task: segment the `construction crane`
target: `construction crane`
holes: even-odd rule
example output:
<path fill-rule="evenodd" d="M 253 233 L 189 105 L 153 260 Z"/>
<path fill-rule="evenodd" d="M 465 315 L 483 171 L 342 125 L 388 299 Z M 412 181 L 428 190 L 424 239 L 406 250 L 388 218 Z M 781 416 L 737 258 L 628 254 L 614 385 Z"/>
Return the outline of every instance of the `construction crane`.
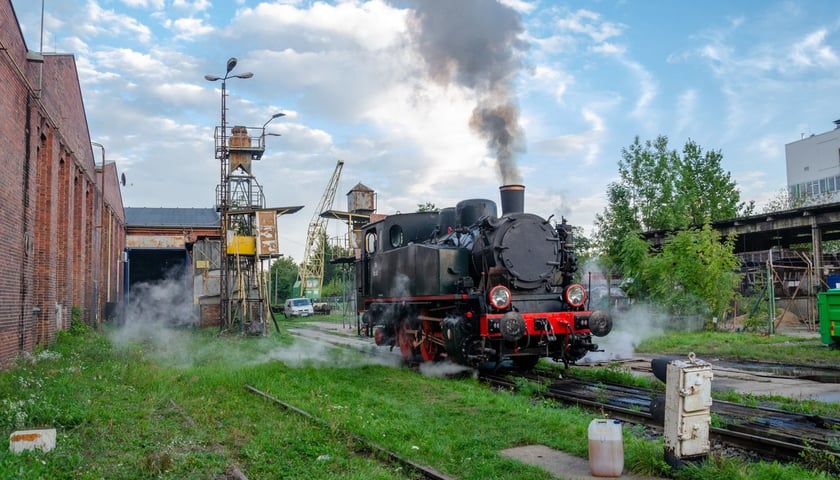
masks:
<path fill-rule="evenodd" d="M 339 159 L 319 204 L 313 213 L 312 219 L 309 223 L 305 247 L 304 258 L 299 270 L 300 296 L 312 298 L 320 297 L 323 284 L 326 237 L 326 223 L 327 219 L 322 217 L 320 213 L 331 210 L 344 162 Z"/>

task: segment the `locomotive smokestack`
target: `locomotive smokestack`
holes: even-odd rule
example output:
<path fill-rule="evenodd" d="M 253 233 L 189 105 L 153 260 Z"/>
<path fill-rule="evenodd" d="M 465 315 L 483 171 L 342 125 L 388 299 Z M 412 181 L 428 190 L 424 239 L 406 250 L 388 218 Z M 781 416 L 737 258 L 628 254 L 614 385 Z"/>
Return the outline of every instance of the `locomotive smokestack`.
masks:
<path fill-rule="evenodd" d="M 524 185 L 505 185 L 500 187 L 500 195 L 503 215 L 514 213 L 524 213 Z"/>

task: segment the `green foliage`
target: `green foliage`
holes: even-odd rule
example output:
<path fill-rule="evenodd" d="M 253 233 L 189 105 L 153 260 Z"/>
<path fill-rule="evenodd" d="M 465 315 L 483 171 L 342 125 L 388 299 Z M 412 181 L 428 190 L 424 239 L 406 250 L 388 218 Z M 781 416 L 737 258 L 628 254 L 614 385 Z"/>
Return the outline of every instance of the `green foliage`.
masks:
<path fill-rule="evenodd" d="M 269 271 L 269 300 L 272 305 L 282 305 L 287 298 L 297 297 L 297 292 L 293 292 L 293 287 L 298 275 L 298 267 L 292 258 L 282 257 L 273 262 Z"/>
<path fill-rule="evenodd" d="M 672 471 L 671 467 L 664 461 L 664 440 L 657 441 L 637 442 L 627 443 L 625 450 L 625 467 L 639 476 L 652 477 L 667 475 Z M 644 435 L 636 435 L 641 437 Z"/>
<path fill-rule="evenodd" d="M 353 256 L 353 252 L 348 248 L 325 243 L 325 256 L 323 285 L 321 295 L 322 298 L 334 295 L 341 295 L 342 288 L 341 284 L 342 278 L 342 268 L 352 270 L 352 265 L 330 263 L 330 260 L 337 258 L 345 258 Z"/>
<path fill-rule="evenodd" d="M 673 472 L 673 478 L 680 480 L 762 480 L 801 479 L 808 478 L 813 479 L 828 480 L 835 477 L 827 473 L 810 470 L 797 465 L 782 464 L 778 462 L 749 464 L 738 458 L 712 455 L 705 461 L 699 464 L 688 463 L 685 467 Z"/>
<path fill-rule="evenodd" d="M 732 218 L 750 213 L 744 204 L 740 204 L 740 195 L 735 182 L 730 173 L 723 170 L 721 163 L 723 158 L 720 151 L 705 151 L 689 138 L 683 149 L 681 161 L 677 162 L 678 170 L 675 181 L 678 202 L 675 214 L 683 218 L 675 222 L 675 226 L 682 227 L 701 224 L 707 220 L 715 220 Z"/>
<path fill-rule="evenodd" d="M 646 242 L 637 236 L 626 236 L 622 245 L 620 259 L 624 269 L 624 277 L 634 279 L 628 289 L 630 294 L 663 306 L 671 313 L 677 315 L 701 314 L 706 316 L 710 326 L 712 316 L 722 317 L 729 309 L 736 297 L 736 289 L 742 277 L 737 273 L 740 263 L 734 252 L 734 236 L 721 240 L 720 234 L 707 223 L 700 228 L 688 228 L 670 236 L 660 252 L 651 252 Z"/>
<path fill-rule="evenodd" d="M 106 478 L 225 478 L 233 465 L 250 478 L 293 478 L 402 479 L 411 475 L 355 449 L 347 434 L 356 435 L 413 461 L 465 480 L 490 478 L 527 480 L 548 479 L 546 471 L 504 458 L 498 450 L 528 444 L 542 444 L 586 459 L 588 425 L 595 414 L 516 393 L 492 391 L 471 378 L 456 380 L 422 376 L 411 370 L 359 363 L 368 359 L 355 352 L 353 365 L 331 358 L 309 366 L 293 360 L 306 353 L 285 334 L 257 338 L 221 337 L 210 331 L 153 332 L 168 341 L 157 342 L 149 338 L 114 346 L 98 333 L 60 339 L 51 354 L 43 353 L 0 374 L 0 400 L 24 407 L 23 426 L 56 426 L 59 440 L 53 452 L 16 455 L 0 449 L 0 478 L 38 479 L 43 478 L 91 479 Z M 827 477 L 790 465 L 768 465 L 745 462 L 719 464 L 714 461 L 692 470 L 694 478 L 777 478 L 822 479 Z M 625 467 L 635 475 L 668 476 L 669 470 L 662 462 L 662 441 L 652 441 L 628 428 L 624 431 Z M 245 390 L 247 383 L 317 417 L 318 422 L 286 410 Z M 6 432 L 18 424 L 10 408 L 1 408 L 0 423 Z M 350 353 L 338 355 L 339 360 L 348 360 Z M 527 387 L 540 390 L 539 383 Z"/>
<path fill-rule="evenodd" d="M 91 329 L 91 327 L 83 321 L 83 311 L 81 307 L 73 306 L 71 309 L 71 318 L 70 325 L 67 331 L 70 336 L 82 336 L 87 334 Z"/>
<path fill-rule="evenodd" d="M 592 239 L 586 236 L 582 227 L 574 226 L 572 228 L 572 232 L 574 244 L 573 250 L 577 258 L 578 269 L 574 275 L 574 281 L 578 282 L 585 281 L 582 277 L 583 274 L 582 267 L 588 264 L 591 260 L 597 256 L 596 245 Z"/>
<path fill-rule="evenodd" d="M 721 241 L 720 234 L 706 222 L 702 228 L 683 230 L 666 243 L 661 255 L 656 256 L 651 269 L 660 280 L 653 291 L 654 296 L 665 300 L 667 305 L 679 306 L 696 297 L 701 300 L 701 308 L 706 307 L 713 317 L 723 318 L 736 296 L 736 289 L 740 283 L 741 276 L 737 271 L 740 265 L 739 259 L 734 253 L 735 236 L 731 236 Z"/>
<path fill-rule="evenodd" d="M 543 394 L 548 390 L 548 385 L 530 380 L 523 377 L 514 377 L 513 379 L 516 385 L 516 392 L 530 398 L 537 398 Z"/>
<path fill-rule="evenodd" d="M 417 211 L 418 213 L 429 212 L 438 212 L 439 210 L 435 205 L 435 204 L 431 202 L 427 202 L 424 204 L 417 204 L 418 208 Z"/>
<path fill-rule="evenodd" d="M 625 237 L 635 237 L 642 231 L 642 227 L 634 212 L 630 190 L 628 186 L 617 183 L 611 183 L 608 187 L 607 194 L 608 206 L 602 214 L 597 214 L 595 222 L 596 226 L 595 241 L 601 252 L 601 260 L 606 268 L 612 271 L 620 271 L 621 265 L 619 259 Z"/>
<path fill-rule="evenodd" d="M 752 332 L 767 331 L 769 316 L 769 308 L 766 296 L 760 294 L 752 297 L 747 297 L 744 305 L 749 308 L 747 317 L 743 321 L 743 326 L 745 330 Z"/>
<path fill-rule="evenodd" d="M 608 204 L 603 213 L 596 216 L 596 238 L 606 267 L 623 274 L 624 267 L 620 256 L 626 236 L 637 236 L 640 232 L 654 230 L 676 230 L 703 223 L 752 213 L 753 206 L 740 203 L 740 195 L 730 174 L 721 168 L 722 156 L 719 151 L 705 151 L 689 138 L 681 153 L 668 148 L 668 138 L 660 135 L 653 141 L 641 142 L 637 135 L 631 145 L 622 150 L 622 157 L 618 164 L 619 180 L 610 184 L 607 191 Z"/>

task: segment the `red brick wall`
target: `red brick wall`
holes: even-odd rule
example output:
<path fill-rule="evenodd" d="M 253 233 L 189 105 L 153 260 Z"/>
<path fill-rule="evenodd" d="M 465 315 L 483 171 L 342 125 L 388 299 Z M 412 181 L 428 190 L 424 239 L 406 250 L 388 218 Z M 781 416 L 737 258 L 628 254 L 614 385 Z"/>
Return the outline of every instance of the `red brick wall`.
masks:
<path fill-rule="evenodd" d="M 116 165 L 112 162 L 106 164 L 104 170 L 104 205 L 102 222 L 101 257 L 103 273 L 100 288 L 99 303 L 101 308 L 104 308 L 106 303 L 121 303 L 123 293 L 123 270 L 122 255 L 125 248 L 125 213 L 122 202 L 120 186 Z M 103 315 L 102 320 L 108 320 Z"/>
<path fill-rule="evenodd" d="M 115 302 L 121 301 L 122 264 L 119 259 L 125 244 L 124 212 L 114 169 L 105 178 L 107 187 L 103 201 L 102 177 L 98 177 L 73 55 L 45 55 L 43 64 L 26 60 L 26 48 L 9 0 L 0 0 L 0 146 L 3 173 L 0 177 L 0 330 L 0 369 L 24 352 L 30 352 L 38 344 L 49 345 L 55 338 L 57 329 L 69 327 L 72 309 L 77 306 L 83 313 L 82 321 L 93 324 L 108 298 Z"/>
<path fill-rule="evenodd" d="M 10 33 L 4 21 L 0 34 L 0 123 L 0 148 L 3 173 L 0 177 L 0 262 L 0 361 L 14 355 L 22 349 L 29 349 L 34 342 L 32 299 L 31 265 L 30 257 L 24 254 L 33 222 L 24 204 L 26 200 L 25 195 L 31 195 L 34 159 L 26 157 L 27 87 L 18 79 L 22 76 L 16 62 L 23 57 L 20 52 L 23 42 L 14 36 L 14 28 Z M 12 17 L 10 7 L 5 0 L 0 5 L 0 14 L 4 19 Z"/>

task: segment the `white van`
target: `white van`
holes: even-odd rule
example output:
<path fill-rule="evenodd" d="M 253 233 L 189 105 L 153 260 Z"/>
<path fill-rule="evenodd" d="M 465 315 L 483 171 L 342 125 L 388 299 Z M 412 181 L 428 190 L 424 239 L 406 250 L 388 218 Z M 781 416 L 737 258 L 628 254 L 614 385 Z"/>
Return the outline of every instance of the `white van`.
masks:
<path fill-rule="evenodd" d="M 286 300 L 283 313 L 286 318 L 299 316 L 302 317 L 314 315 L 313 305 L 308 298 L 294 298 Z"/>

